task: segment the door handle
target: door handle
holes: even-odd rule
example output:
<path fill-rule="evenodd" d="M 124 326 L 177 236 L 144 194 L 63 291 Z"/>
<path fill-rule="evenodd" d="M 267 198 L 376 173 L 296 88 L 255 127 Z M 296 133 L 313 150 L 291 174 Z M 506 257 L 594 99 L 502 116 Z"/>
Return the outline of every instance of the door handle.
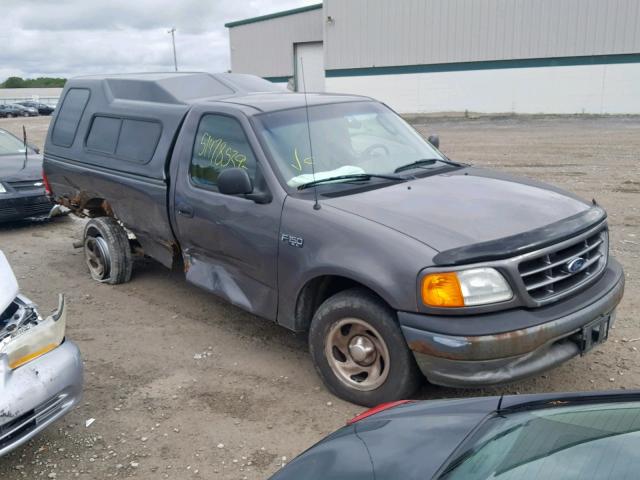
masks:
<path fill-rule="evenodd" d="M 178 206 L 177 211 L 179 215 L 191 218 L 194 216 L 194 210 L 192 206 L 186 204 L 182 204 Z"/>

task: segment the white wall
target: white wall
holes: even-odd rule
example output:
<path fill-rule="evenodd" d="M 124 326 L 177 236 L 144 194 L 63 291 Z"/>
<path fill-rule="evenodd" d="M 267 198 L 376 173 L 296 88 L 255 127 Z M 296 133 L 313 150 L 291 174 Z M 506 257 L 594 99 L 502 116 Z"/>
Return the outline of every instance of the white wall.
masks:
<path fill-rule="evenodd" d="M 322 20 L 322 9 L 314 9 L 290 15 L 283 16 L 237 26 L 229 28 L 231 68 L 234 73 L 249 73 L 265 77 L 294 76 L 294 44 L 304 42 L 319 42 L 323 41 Z"/>
<path fill-rule="evenodd" d="M 429 73 L 336 77 L 326 78 L 326 90 L 330 92 L 359 94 L 373 97 L 384 102 L 401 113 L 415 113 L 461 111 L 496 113 L 506 112 L 527 113 L 560 113 L 564 114 L 583 113 L 606 113 L 615 114 L 640 113 L 640 63 L 623 64 L 522 68 Z"/>
<path fill-rule="evenodd" d="M 324 0 L 324 18 L 331 17 L 332 22 L 324 22 L 325 64 L 327 70 L 406 65 L 426 65 L 461 62 L 624 54 L 640 53 L 640 1 L 636 0 Z"/>
<path fill-rule="evenodd" d="M 0 89 L 0 104 L 5 103 L 11 103 L 19 101 L 30 100 L 36 99 L 44 103 L 55 105 L 62 91 L 62 88 L 10 88 L 6 89 Z"/>

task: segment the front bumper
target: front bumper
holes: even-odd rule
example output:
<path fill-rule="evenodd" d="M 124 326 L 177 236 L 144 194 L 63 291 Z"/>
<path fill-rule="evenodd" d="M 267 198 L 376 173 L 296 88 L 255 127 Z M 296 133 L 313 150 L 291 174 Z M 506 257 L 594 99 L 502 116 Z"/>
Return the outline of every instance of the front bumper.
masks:
<path fill-rule="evenodd" d="M 7 355 L 0 355 L 0 457 L 26 442 L 49 425 L 69 412 L 81 400 L 83 377 L 83 369 L 80 351 L 74 343 L 66 341 L 52 351 L 14 370 L 9 369 Z M 61 315 L 66 314 L 62 310 Z"/>
<path fill-rule="evenodd" d="M 0 222 L 12 221 L 30 217 L 44 216 L 49 214 L 54 205 L 50 199 L 43 192 L 35 194 L 14 194 L 10 193 L 4 194 L 0 194 Z"/>
<path fill-rule="evenodd" d="M 582 352 L 574 338 L 587 324 L 601 317 L 610 315 L 613 323 L 616 307 L 624 293 L 624 273 L 619 263 L 612 258 L 601 278 L 587 289 L 564 301 L 536 309 L 517 309 L 468 317 L 436 317 L 404 312 L 399 312 L 398 317 L 404 336 L 423 373 L 431 383 L 454 387 L 475 387 L 514 381 L 536 374 L 560 364 Z"/>

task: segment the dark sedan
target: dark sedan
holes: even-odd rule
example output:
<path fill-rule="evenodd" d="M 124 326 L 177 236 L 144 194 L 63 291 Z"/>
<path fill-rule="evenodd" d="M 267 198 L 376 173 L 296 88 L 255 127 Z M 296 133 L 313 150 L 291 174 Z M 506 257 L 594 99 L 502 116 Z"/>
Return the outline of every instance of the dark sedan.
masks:
<path fill-rule="evenodd" d="M 640 391 L 632 392 L 603 392 L 523 395 L 414 402 L 395 402 L 374 408 L 349 421 L 346 426 L 332 434 L 299 456 L 275 475 L 271 480 L 383 480 L 440 479 L 444 480 L 527 479 L 636 479 L 640 469 Z"/>
<path fill-rule="evenodd" d="M 40 115 L 50 115 L 54 112 L 55 108 L 39 102 L 31 101 L 26 101 L 22 102 L 19 102 L 16 104 L 36 109 Z"/>
<path fill-rule="evenodd" d="M 0 222 L 10 221 L 30 217 L 37 217 L 49 215 L 53 206 L 45 191 L 42 174 L 42 157 L 36 148 L 29 146 L 25 147 L 24 142 L 5 130 L 0 129 Z"/>
<path fill-rule="evenodd" d="M 28 116 L 28 111 L 26 114 L 24 108 L 20 106 L 9 104 L 0 104 L 0 117 L 9 117 Z"/>
<path fill-rule="evenodd" d="M 5 105 L 0 105 L 0 109 L 6 117 L 17 117 L 24 116 L 22 117 L 34 116 L 38 116 L 38 112 L 37 109 L 16 104 L 3 104 Z"/>

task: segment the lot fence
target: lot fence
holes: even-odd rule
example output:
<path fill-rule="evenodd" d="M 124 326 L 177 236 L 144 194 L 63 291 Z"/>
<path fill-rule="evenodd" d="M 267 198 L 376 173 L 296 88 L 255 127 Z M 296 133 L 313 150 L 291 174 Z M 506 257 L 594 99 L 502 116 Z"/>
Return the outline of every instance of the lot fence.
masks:
<path fill-rule="evenodd" d="M 0 104 L 11 104 L 19 102 L 28 101 L 35 101 L 54 107 L 56 106 L 59 100 L 59 96 L 48 96 L 28 95 L 23 96 L 9 97 L 0 97 Z"/>

